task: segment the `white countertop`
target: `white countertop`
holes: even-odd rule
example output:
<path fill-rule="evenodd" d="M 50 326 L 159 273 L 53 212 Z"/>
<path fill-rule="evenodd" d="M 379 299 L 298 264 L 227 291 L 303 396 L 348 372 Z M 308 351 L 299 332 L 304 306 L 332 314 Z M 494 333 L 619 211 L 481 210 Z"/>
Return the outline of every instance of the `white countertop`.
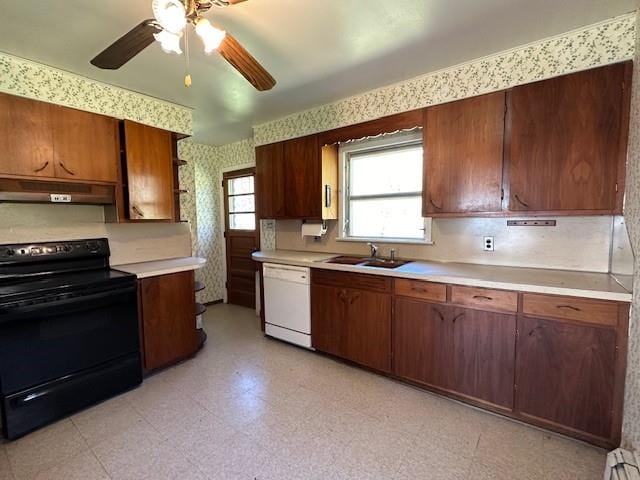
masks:
<path fill-rule="evenodd" d="M 610 274 L 573 271 L 470 264 L 421 261 L 411 262 L 398 268 L 392 269 L 325 263 L 325 261 L 340 254 L 277 250 L 257 252 L 253 254 L 254 261 L 283 264 L 380 275 L 470 286 L 514 290 L 526 292 L 563 295 L 628 302 L 632 299 L 631 291 L 625 288 Z"/>
<path fill-rule="evenodd" d="M 134 274 L 139 278 L 144 278 L 174 273 L 202 268 L 206 262 L 206 259 L 198 257 L 182 257 L 178 258 L 127 264 L 114 266 L 112 268 L 128 273 Z"/>

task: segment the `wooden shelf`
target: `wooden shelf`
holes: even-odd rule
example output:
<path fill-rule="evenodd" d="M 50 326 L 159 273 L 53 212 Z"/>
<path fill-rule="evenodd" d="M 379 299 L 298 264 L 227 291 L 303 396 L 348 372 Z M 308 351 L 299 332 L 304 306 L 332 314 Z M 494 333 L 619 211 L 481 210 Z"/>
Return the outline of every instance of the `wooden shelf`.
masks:
<path fill-rule="evenodd" d="M 187 161 L 179 159 L 180 158 L 173 158 L 173 162 L 175 166 L 176 164 L 178 167 L 183 166 L 187 164 Z"/>
<path fill-rule="evenodd" d="M 204 345 L 207 339 L 207 335 L 204 329 L 199 329 L 197 330 L 198 340 L 198 349 L 201 349 Z"/>
<path fill-rule="evenodd" d="M 204 283 L 200 282 L 201 281 L 196 281 L 195 284 L 195 292 L 197 292 L 201 291 L 205 289 L 205 287 Z"/>
<path fill-rule="evenodd" d="M 202 314 L 206 312 L 207 308 L 205 305 L 198 303 L 196 303 L 196 316 L 202 315 Z"/>
<path fill-rule="evenodd" d="M 174 189 L 174 192 L 176 195 L 185 194 L 189 193 L 189 191 L 185 189 Z"/>

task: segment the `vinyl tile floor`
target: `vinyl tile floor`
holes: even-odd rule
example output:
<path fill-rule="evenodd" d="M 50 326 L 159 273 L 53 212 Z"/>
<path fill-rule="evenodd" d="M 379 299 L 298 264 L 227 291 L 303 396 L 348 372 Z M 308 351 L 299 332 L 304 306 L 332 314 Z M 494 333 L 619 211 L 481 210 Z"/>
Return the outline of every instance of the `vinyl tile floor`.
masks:
<path fill-rule="evenodd" d="M 67 418 L 16 441 L 0 443 L 0 480 L 44 479 L 49 480 L 147 479 L 300 480 L 328 479 L 429 480 L 537 479 L 574 480 L 602 479 L 606 451 L 496 416 L 262 336 L 256 316 L 250 309 L 219 304 L 209 308 L 204 319 L 209 342 L 195 358 L 146 379 L 141 387 Z"/>

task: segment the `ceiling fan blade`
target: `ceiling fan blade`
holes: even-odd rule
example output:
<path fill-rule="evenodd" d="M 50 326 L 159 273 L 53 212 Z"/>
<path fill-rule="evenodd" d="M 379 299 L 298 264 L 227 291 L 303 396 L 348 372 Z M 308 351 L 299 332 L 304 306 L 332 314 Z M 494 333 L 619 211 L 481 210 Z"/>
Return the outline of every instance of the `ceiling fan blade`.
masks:
<path fill-rule="evenodd" d="M 221 55 L 259 91 L 264 91 L 269 90 L 275 86 L 276 81 L 244 47 L 242 47 L 234 37 L 227 33 L 218 50 Z"/>
<path fill-rule="evenodd" d="M 151 44 L 154 40 L 153 34 L 161 31 L 163 29 L 152 19 L 148 19 L 139 24 L 112 44 L 89 62 L 100 69 L 118 69 Z"/>
<path fill-rule="evenodd" d="M 245 1 L 247 0 L 228 0 L 228 1 L 230 5 L 234 5 Z"/>

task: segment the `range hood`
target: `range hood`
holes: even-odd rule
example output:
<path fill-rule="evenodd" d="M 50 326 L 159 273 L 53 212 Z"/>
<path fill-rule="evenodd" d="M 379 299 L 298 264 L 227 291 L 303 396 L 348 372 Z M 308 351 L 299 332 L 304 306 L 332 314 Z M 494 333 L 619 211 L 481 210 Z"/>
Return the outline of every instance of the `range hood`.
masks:
<path fill-rule="evenodd" d="M 104 185 L 49 181 L 12 179 L 0 179 L 0 202 L 27 203 L 63 203 L 97 205 L 110 205 L 115 203 L 115 187 L 110 185 Z"/>

